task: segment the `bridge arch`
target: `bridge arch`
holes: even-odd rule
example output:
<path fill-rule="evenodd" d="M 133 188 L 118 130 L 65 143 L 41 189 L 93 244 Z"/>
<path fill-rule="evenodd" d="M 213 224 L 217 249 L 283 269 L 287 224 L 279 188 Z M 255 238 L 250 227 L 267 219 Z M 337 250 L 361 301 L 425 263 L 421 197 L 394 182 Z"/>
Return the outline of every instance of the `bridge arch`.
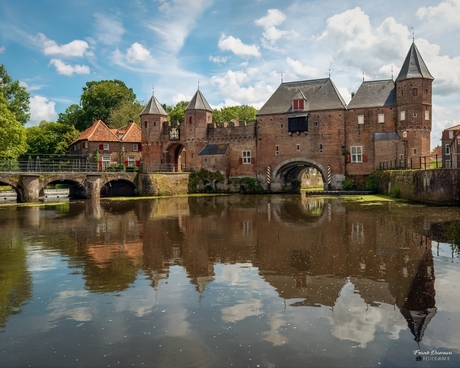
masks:
<path fill-rule="evenodd" d="M 274 189 L 281 189 L 283 188 L 288 191 L 297 191 L 301 188 L 296 188 L 293 184 L 294 181 L 301 181 L 301 176 L 305 169 L 312 167 L 317 169 L 322 174 L 324 185 L 324 190 L 327 190 L 327 169 L 321 164 L 318 161 L 302 157 L 296 157 L 284 161 L 277 166 L 273 171 L 271 184 Z"/>
<path fill-rule="evenodd" d="M 113 179 L 107 180 L 101 183 L 100 196 L 103 197 L 126 196 L 130 197 L 131 196 L 135 196 L 138 194 L 138 190 L 135 184 L 131 180 L 125 179 L 119 178 L 121 179 Z"/>
<path fill-rule="evenodd" d="M 1 177 L 0 180 L 0 185 L 11 186 L 13 191 L 16 193 L 17 197 L 17 198 L 20 202 L 21 197 L 21 193 L 17 186 L 17 182 L 9 179 L 10 178 Z M 5 200 L 8 198 L 1 198 Z"/>
<path fill-rule="evenodd" d="M 45 197 L 45 187 L 52 184 L 64 184 L 68 186 L 69 190 L 69 198 L 83 199 L 86 198 L 84 187 L 84 183 L 83 180 L 70 179 L 66 178 L 65 179 L 61 178 L 57 179 L 52 177 L 46 177 L 46 179 L 40 182 L 41 185 L 39 189 L 39 197 Z"/>

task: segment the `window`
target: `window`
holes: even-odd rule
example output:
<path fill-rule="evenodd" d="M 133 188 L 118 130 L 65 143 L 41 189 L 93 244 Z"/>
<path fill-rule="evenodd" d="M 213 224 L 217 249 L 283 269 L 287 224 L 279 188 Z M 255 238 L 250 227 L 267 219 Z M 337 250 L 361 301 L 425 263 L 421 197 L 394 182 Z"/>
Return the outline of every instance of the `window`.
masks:
<path fill-rule="evenodd" d="M 362 162 L 362 146 L 351 146 L 351 162 Z"/>
<path fill-rule="evenodd" d="M 192 124 L 192 116 L 190 116 L 189 119 L 189 124 Z"/>
<path fill-rule="evenodd" d="M 446 160 L 446 168 L 451 168 L 450 160 Z"/>
<path fill-rule="evenodd" d="M 321 144 L 319 144 L 319 152 L 322 153 L 323 151 L 323 145 Z"/>
<path fill-rule="evenodd" d="M 109 144 L 108 143 L 104 143 L 103 146 L 103 150 L 109 150 Z"/>
<path fill-rule="evenodd" d="M 447 144 L 445 146 L 445 153 L 446 155 L 450 155 L 450 146 L 451 145 Z"/>
<path fill-rule="evenodd" d="M 292 102 L 292 106 L 293 110 L 303 110 L 304 108 L 304 100 L 300 99 L 301 100 L 293 100 Z"/>
<path fill-rule="evenodd" d="M 417 88 L 413 88 L 412 92 L 413 96 L 417 96 L 418 91 Z"/>
<path fill-rule="evenodd" d="M 364 115 L 358 115 L 358 124 L 364 124 Z"/>
<path fill-rule="evenodd" d="M 453 130 L 449 130 L 449 139 L 453 139 L 453 134 L 454 134 Z"/>
<path fill-rule="evenodd" d="M 301 117 L 296 117 L 288 118 L 288 130 L 290 133 L 295 132 L 307 132 L 308 130 L 308 117 L 306 116 L 299 116 Z"/>
<path fill-rule="evenodd" d="M 412 115 L 413 118 L 416 118 L 417 117 L 417 113 L 415 111 Z"/>
<path fill-rule="evenodd" d="M 102 156 L 102 167 L 105 168 L 109 166 L 111 161 L 110 156 Z"/>
<path fill-rule="evenodd" d="M 382 113 L 383 114 L 378 114 L 378 123 L 384 123 L 384 114 Z"/>
<path fill-rule="evenodd" d="M 430 114 L 429 110 L 425 110 L 425 120 L 429 120 L 430 118 Z"/>
<path fill-rule="evenodd" d="M 133 144 L 133 149 L 131 149 L 135 152 L 137 152 L 139 149 L 139 145 L 137 144 Z"/>
<path fill-rule="evenodd" d="M 86 148 L 84 149 L 88 148 L 88 142 L 86 141 L 85 140 L 82 144 L 83 148 Z"/>
<path fill-rule="evenodd" d="M 417 153 L 417 149 L 414 148 L 413 153 L 415 156 Z"/>
<path fill-rule="evenodd" d="M 245 164 L 250 164 L 251 162 L 251 151 L 242 151 L 242 163 Z"/>
<path fill-rule="evenodd" d="M 296 150 L 299 151 L 300 151 L 300 144 L 297 144 L 296 146 Z"/>
<path fill-rule="evenodd" d="M 401 121 L 405 120 L 405 111 L 401 111 L 400 115 L 400 119 Z"/>
<path fill-rule="evenodd" d="M 275 145 L 275 156 L 279 156 L 279 145 Z"/>
<path fill-rule="evenodd" d="M 281 123 L 281 129 L 285 128 L 284 127 L 284 123 Z"/>
<path fill-rule="evenodd" d="M 147 121 L 144 121 L 144 128 L 147 128 L 148 124 Z"/>
<path fill-rule="evenodd" d="M 133 156 L 129 156 L 128 159 L 127 166 L 130 167 L 134 167 L 135 165 L 135 157 Z"/>

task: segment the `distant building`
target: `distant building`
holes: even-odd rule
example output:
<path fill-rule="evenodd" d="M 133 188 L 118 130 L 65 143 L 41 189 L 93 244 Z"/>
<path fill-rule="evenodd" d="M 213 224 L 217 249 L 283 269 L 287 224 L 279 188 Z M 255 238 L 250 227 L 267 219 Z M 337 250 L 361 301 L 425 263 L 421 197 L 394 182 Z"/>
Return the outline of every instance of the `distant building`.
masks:
<path fill-rule="evenodd" d="M 97 157 L 98 166 L 99 170 L 122 164 L 127 167 L 138 167 L 140 163 L 142 147 L 141 140 L 141 130 L 139 126 L 130 120 L 127 126 L 116 129 L 111 129 L 100 120 L 93 122 L 93 125 L 83 132 L 69 147 L 71 154 L 88 154 L 91 162 L 95 162 Z"/>
<path fill-rule="evenodd" d="M 410 162 L 412 167 L 430 154 L 430 136 L 432 124 L 432 85 L 433 79 L 416 46 L 413 42 L 396 80 L 364 81 L 347 105 L 330 78 L 282 83 L 258 112 L 256 121 L 215 124 L 212 120 L 212 109 L 199 89 L 185 110 L 185 118 L 181 125 L 173 125 L 168 122 L 167 115 L 154 95 L 140 115 L 142 134 L 143 160 L 147 171 L 152 170 L 159 165 L 169 165 L 175 170 L 220 170 L 226 179 L 223 186 L 234 178 L 248 177 L 253 178 L 266 189 L 277 191 L 291 190 L 299 183 L 306 168 L 312 167 L 320 172 L 325 186 L 340 187 L 346 176 L 359 181 L 386 163 L 405 166 Z"/>
<path fill-rule="evenodd" d="M 444 168 L 459 168 L 459 162 L 460 148 L 459 144 L 460 136 L 460 125 L 457 125 L 443 130 L 441 139 L 442 145 L 442 163 Z"/>

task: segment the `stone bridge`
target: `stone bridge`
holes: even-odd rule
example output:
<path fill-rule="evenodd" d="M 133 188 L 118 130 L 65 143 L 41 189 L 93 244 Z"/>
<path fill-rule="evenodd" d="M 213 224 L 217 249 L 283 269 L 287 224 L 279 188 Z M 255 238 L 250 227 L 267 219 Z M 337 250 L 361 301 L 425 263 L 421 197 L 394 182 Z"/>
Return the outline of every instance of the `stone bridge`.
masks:
<path fill-rule="evenodd" d="M 69 197 L 82 199 L 99 198 L 102 196 L 119 195 L 134 195 L 138 193 L 137 179 L 138 173 L 116 172 L 87 172 L 83 173 L 61 172 L 46 173 L 30 172 L 7 172 L 5 173 L 0 173 L 0 185 L 9 185 L 17 192 L 17 202 L 22 203 L 39 201 L 39 198 L 44 195 L 45 186 L 52 184 L 67 184 L 69 188 Z"/>

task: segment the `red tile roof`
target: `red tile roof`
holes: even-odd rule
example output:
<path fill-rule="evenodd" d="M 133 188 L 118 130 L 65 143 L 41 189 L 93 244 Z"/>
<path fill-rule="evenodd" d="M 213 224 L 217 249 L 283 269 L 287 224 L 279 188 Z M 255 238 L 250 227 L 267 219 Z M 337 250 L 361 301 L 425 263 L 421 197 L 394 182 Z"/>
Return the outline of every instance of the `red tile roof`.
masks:
<path fill-rule="evenodd" d="M 137 124 L 133 123 L 128 124 L 127 126 L 116 129 L 112 129 L 108 128 L 106 124 L 100 120 L 98 120 L 90 127 L 83 132 L 77 139 L 74 143 L 82 140 L 102 142 L 117 142 L 121 141 L 134 142 L 141 142 L 141 128 Z"/>

